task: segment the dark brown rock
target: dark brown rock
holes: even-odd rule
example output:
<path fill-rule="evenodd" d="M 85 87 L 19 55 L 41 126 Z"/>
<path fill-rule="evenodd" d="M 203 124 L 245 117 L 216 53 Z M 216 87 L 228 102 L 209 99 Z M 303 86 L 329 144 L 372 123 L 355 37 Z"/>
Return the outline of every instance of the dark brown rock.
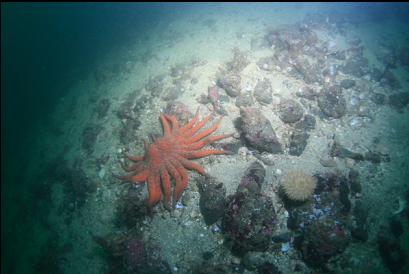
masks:
<path fill-rule="evenodd" d="M 346 102 L 344 96 L 343 98 L 341 87 L 336 85 L 323 89 L 320 94 L 318 98 L 318 105 L 321 110 L 326 116 L 336 118 L 340 118 L 345 114 L 346 110 Z"/>
<path fill-rule="evenodd" d="M 266 79 L 262 80 L 264 81 L 258 81 L 255 87 L 254 94 L 255 99 L 260 103 L 263 104 L 267 104 L 265 105 L 272 103 L 272 89 L 270 81 Z"/>
<path fill-rule="evenodd" d="M 348 89 L 355 86 L 356 83 L 355 80 L 349 79 L 345 79 L 341 81 L 340 86 L 345 89 Z"/>
<path fill-rule="evenodd" d="M 221 87 L 225 90 L 228 95 L 232 97 L 236 97 L 240 94 L 240 90 L 241 78 L 238 74 L 229 74 L 224 76 L 223 76 L 219 79 L 218 84 Z"/>
<path fill-rule="evenodd" d="M 261 152 L 265 151 L 272 153 L 282 153 L 282 147 L 273 129 L 269 120 L 263 115 L 259 109 L 247 107 L 243 107 L 240 109 L 241 121 L 241 129 L 245 138 L 249 145 L 255 148 Z"/>
<path fill-rule="evenodd" d="M 296 101 L 291 99 L 282 99 L 279 105 L 279 116 L 282 121 L 286 123 L 293 123 L 298 121 L 302 118 L 303 114 L 303 109 L 301 105 Z"/>
<path fill-rule="evenodd" d="M 260 185 L 264 179 L 265 171 L 261 164 L 256 162 L 251 165 L 242 179 L 237 191 L 231 198 L 228 205 L 222 220 L 222 226 L 226 236 L 226 241 L 231 247 L 234 254 L 242 255 L 249 251 L 264 251 L 269 247 L 276 224 L 276 215 L 272 201 L 268 196 L 262 195 Z"/>
<path fill-rule="evenodd" d="M 409 92 L 398 92 L 400 93 L 396 93 L 389 96 L 389 104 L 393 107 L 398 110 L 401 110 L 406 107 L 409 103 Z"/>
<path fill-rule="evenodd" d="M 206 224 L 210 225 L 214 223 L 223 216 L 224 211 L 226 204 L 226 190 L 223 183 L 217 182 L 214 178 L 208 177 L 204 178 L 202 177 L 198 183 L 198 186 L 200 194 L 200 200 L 199 202 L 200 210 L 204 218 Z"/>
<path fill-rule="evenodd" d="M 314 100 L 317 96 L 317 92 L 313 89 L 307 86 L 305 86 L 301 88 L 296 92 L 296 94 L 299 98 L 300 97 L 310 100 Z"/>
<path fill-rule="evenodd" d="M 236 99 L 235 105 L 238 107 L 249 107 L 253 105 L 254 103 L 254 102 L 253 98 L 251 94 L 246 92 L 239 95 Z"/>

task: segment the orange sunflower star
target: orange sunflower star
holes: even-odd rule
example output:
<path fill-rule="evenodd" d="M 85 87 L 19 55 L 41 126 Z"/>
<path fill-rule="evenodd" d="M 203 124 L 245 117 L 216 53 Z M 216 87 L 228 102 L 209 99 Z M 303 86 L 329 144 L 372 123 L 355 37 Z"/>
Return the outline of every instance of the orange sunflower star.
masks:
<path fill-rule="evenodd" d="M 229 154 L 229 152 L 224 150 L 214 150 L 210 149 L 200 150 L 207 145 L 232 136 L 232 134 L 225 134 L 214 136 L 209 136 L 219 128 L 220 124 L 220 120 L 215 124 L 209 128 L 199 132 L 210 119 L 211 115 L 206 116 L 203 120 L 197 122 L 199 117 L 198 110 L 193 119 L 181 127 L 175 116 L 160 113 L 160 119 L 163 127 L 164 133 L 162 137 L 154 139 L 154 143 L 150 144 L 145 140 L 145 156 L 128 156 L 127 158 L 134 163 L 129 167 L 123 166 L 124 170 L 131 173 L 129 175 L 119 176 L 119 179 L 136 183 L 143 183 L 147 180 L 149 196 L 147 203 L 149 210 L 163 198 L 165 206 L 169 210 L 171 195 L 171 178 L 174 179 L 175 185 L 173 196 L 173 207 L 180 198 L 189 181 L 187 169 L 194 170 L 201 174 L 207 176 L 204 168 L 190 159 L 202 158 L 210 155 Z"/>

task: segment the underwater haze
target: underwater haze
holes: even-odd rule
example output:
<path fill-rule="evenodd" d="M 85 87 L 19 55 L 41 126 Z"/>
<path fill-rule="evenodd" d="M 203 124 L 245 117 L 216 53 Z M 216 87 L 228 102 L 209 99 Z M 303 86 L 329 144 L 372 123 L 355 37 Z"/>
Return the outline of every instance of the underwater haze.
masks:
<path fill-rule="evenodd" d="M 6 273 L 280 273 L 409 273 L 409 31 L 409 5 L 405 3 L 200 3 L 1 3 L 1 272 Z"/>

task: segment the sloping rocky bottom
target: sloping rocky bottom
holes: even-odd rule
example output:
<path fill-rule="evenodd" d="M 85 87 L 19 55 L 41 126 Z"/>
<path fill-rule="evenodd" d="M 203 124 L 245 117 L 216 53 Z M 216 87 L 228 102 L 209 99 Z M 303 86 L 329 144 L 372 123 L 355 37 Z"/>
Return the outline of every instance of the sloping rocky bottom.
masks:
<path fill-rule="evenodd" d="M 150 73 L 143 82 L 129 84 L 130 79 L 138 77 L 138 65 L 156 66 L 157 55 L 148 57 L 147 52 L 122 66 L 101 66 L 90 81 L 97 91 L 62 104 L 60 131 L 50 138 L 59 147 L 42 152 L 49 156 L 33 190 L 38 201 L 36 207 L 53 238 L 36 259 L 35 269 L 40 273 L 404 273 L 408 268 L 408 248 L 402 244 L 409 238 L 408 179 L 408 76 L 409 63 L 407 43 L 375 41 L 370 45 L 351 30 L 361 23 L 344 16 L 310 14 L 299 22 L 283 25 L 273 25 L 255 35 L 236 35 L 237 45 L 228 55 L 228 59 L 217 63 L 200 58 L 165 63 L 169 68 L 161 74 Z M 214 144 L 214 148 L 230 150 L 232 155 L 213 156 L 197 160 L 211 176 L 206 178 L 190 171 L 190 182 L 176 208 L 169 212 L 159 203 L 151 214 L 145 206 L 146 186 L 120 182 L 114 175 L 124 173 L 121 167 L 126 155 L 143 154 L 143 142 L 149 136 L 160 136 L 159 111 L 175 115 L 181 124 L 191 119 L 198 106 L 202 117 L 208 114 L 223 118 L 220 129 L 215 133 L 234 133 L 234 137 Z M 296 171 L 316 181 L 316 186 L 311 194 L 302 183 L 295 185 L 293 190 L 306 200 L 292 201 L 281 186 L 283 177 Z M 166 38 L 171 47 L 182 47 L 188 37 L 174 34 Z M 211 19 L 202 23 L 213 32 L 220 22 Z M 67 117 L 82 111 L 82 116 L 74 121 Z"/>

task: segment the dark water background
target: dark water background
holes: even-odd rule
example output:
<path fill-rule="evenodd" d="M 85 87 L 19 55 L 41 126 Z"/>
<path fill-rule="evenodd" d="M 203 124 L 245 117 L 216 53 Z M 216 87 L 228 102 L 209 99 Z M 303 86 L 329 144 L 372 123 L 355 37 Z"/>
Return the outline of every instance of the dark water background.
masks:
<path fill-rule="evenodd" d="M 31 237 L 30 224 L 39 216 L 33 215 L 32 203 L 36 198 L 29 191 L 28 186 L 34 178 L 27 178 L 25 172 L 28 162 L 41 160 L 31 158 L 29 153 L 38 125 L 46 123 L 59 99 L 63 97 L 71 85 L 89 73 L 98 58 L 117 47 L 132 42 L 133 35 L 139 31 L 149 31 L 150 25 L 172 17 L 171 5 L 163 6 L 155 4 L 71 4 L 54 4 L 50 3 L 40 4 L 31 3 L 21 4 L 2 4 L 1 9 L 2 24 L 1 39 L 1 172 L 2 190 L 1 194 L 2 246 L 2 273 L 13 273 L 13 265 L 19 262 L 19 254 L 23 249 L 32 248 L 30 241 Z"/>
<path fill-rule="evenodd" d="M 30 224 L 40 217 L 35 214 L 32 204 L 36 198 L 30 191 L 29 185 L 34 178 L 29 178 L 25 172 L 28 162 L 39 161 L 31 158 L 29 152 L 39 124 L 46 124 L 49 116 L 53 114 L 54 107 L 69 89 L 70 85 L 85 77 L 93 68 L 98 59 L 116 48 L 132 43 L 136 36 L 147 34 L 156 24 L 165 24 L 183 13 L 214 11 L 223 8 L 232 8 L 244 13 L 247 8 L 238 4 L 203 4 L 199 5 L 187 4 L 62 4 L 6 4 L 2 3 L 1 8 L 1 141 L 1 205 L 2 273 L 14 273 L 15 265 L 28 262 L 21 262 L 20 254 L 29 248 L 36 249 L 30 241 L 40 233 L 47 234 L 47 227 L 42 231 L 33 232 Z M 386 15 L 385 10 L 396 15 L 407 12 L 407 4 L 339 4 L 335 6 L 323 6 L 338 11 L 351 12 L 351 16 L 359 16 L 363 13 L 372 13 L 376 16 Z M 308 4 L 293 4 L 294 9 Z M 321 5 L 315 5 L 312 9 L 317 10 Z M 32 273 L 27 266 L 27 273 Z M 257 6 L 262 9 L 265 4 Z"/>

